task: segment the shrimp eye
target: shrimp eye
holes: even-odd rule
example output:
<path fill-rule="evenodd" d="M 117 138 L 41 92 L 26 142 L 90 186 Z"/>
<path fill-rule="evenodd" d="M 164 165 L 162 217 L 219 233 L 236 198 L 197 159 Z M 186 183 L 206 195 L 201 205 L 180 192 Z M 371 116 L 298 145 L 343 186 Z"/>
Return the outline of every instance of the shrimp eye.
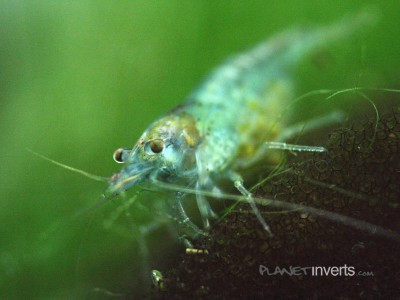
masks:
<path fill-rule="evenodd" d="M 164 147 L 164 141 L 160 139 L 156 139 L 149 142 L 149 146 L 151 151 L 152 152 L 156 154 L 161 153 L 163 151 Z"/>
<path fill-rule="evenodd" d="M 126 152 L 129 151 L 130 151 L 130 149 L 118 148 L 113 154 L 113 158 L 115 162 L 120 163 L 124 163 L 125 155 Z"/>

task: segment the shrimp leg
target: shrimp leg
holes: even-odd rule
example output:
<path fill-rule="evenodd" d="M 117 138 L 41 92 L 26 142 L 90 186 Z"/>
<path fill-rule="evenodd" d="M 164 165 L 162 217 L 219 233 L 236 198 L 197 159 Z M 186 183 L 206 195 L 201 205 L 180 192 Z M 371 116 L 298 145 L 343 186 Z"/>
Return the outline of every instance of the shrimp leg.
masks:
<path fill-rule="evenodd" d="M 198 207 L 203 221 L 205 231 L 206 230 L 210 229 L 210 224 L 209 219 L 212 218 L 216 218 L 217 216 L 211 208 L 210 204 L 209 203 L 205 197 L 200 193 L 196 193 L 196 198 Z M 198 181 L 196 184 L 196 191 L 201 191 L 202 187 L 200 183 Z"/>
<path fill-rule="evenodd" d="M 325 126 L 327 126 L 343 121 L 344 117 L 343 113 L 339 111 L 335 111 L 333 112 L 321 117 L 311 119 L 306 122 L 297 123 L 289 127 L 283 131 L 275 141 L 269 141 L 264 143 L 258 150 L 251 159 L 248 159 L 247 161 L 240 164 L 241 167 L 248 167 L 252 165 L 256 162 L 262 159 L 265 155 L 265 151 L 270 150 L 268 149 L 286 150 L 294 152 L 324 152 L 327 150 L 323 147 L 319 146 L 310 146 L 290 144 L 284 142 L 297 134 L 306 132 Z"/>
<path fill-rule="evenodd" d="M 243 196 L 245 196 L 247 201 L 252 209 L 258 220 L 261 224 L 266 232 L 271 236 L 273 236 L 269 226 L 261 214 L 257 207 L 254 199 L 250 191 L 249 191 L 244 187 L 243 183 L 243 179 L 240 174 L 237 173 L 233 171 L 230 171 L 228 175 L 230 179 L 234 184 L 234 185 Z"/>
<path fill-rule="evenodd" d="M 289 144 L 282 142 L 274 142 L 270 141 L 272 142 L 266 142 L 264 145 L 265 149 L 272 149 L 285 150 L 301 152 L 325 152 L 326 148 L 319 146 L 311 146 L 301 145 Z"/>
<path fill-rule="evenodd" d="M 184 195 L 186 195 L 181 192 L 177 192 L 176 195 L 175 204 L 173 205 L 173 209 L 175 210 L 178 221 L 179 224 L 183 224 L 184 225 L 194 232 L 195 234 L 200 235 L 205 235 L 205 232 L 199 228 L 196 224 L 193 223 L 187 215 L 184 209 L 181 201 Z"/>
<path fill-rule="evenodd" d="M 247 167 L 252 165 L 258 161 L 259 161 L 265 156 L 265 152 L 271 149 L 284 150 L 299 152 L 325 152 L 326 150 L 327 149 L 321 146 L 314 146 L 300 145 L 290 144 L 282 142 L 268 141 L 270 142 L 265 142 L 258 150 L 252 158 L 238 165 L 241 167 Z"/>

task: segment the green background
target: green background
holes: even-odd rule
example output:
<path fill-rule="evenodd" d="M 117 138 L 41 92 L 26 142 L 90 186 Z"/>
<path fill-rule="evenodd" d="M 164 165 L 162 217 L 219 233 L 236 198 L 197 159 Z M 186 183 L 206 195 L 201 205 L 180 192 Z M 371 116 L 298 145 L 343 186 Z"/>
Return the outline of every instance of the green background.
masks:
<path fill-rule="evenodd" d="M 119 169 L 110 156 L 120 146 L 132 146 L 149 123 L 182 101 L 210 70 L 231 54 L 250 47 L 270 35 L 297 24 L 325 24 L 341 18 L 345 14 L 354 13 L 367 6 L 381 16 L 380 22 L 361 38 L 354 38 L 332 46 L 327 57 L 327 65 L 318 68 L 308 62 L 292 76 L 298 84 L 297 95 L 319 88 L 345 88 L 359 86 L 399 88 L 400 62 L 399 19 L 400 1 L 377 1 L 171 1 L 0 1 L 0 175 L 0 299 L 36 299 L 107 298 L 107 291 L 124 294 L 140 292 L 141 262 L 137 244 L 128 225 L 121 219 L 139 220 L 143 212 L 134 205 L 128 218 L 120 218 L 108 229 L 104 225 L 122 201 L 117 200 L 83 212 L 99 199 L 105 185 L 57 167 L 28 152 L 28 148 L 65 163 L 98 175 L 110 176 Z M 183 247 L 169 241 L 170 236 L 154 234 L 150 245 L 154 256 L 150 261 L 150 268 L 164 268 L 169 264 L 161 259 L 183 251 Z M 154 196 L 141 199 L 154 200 Z"/>

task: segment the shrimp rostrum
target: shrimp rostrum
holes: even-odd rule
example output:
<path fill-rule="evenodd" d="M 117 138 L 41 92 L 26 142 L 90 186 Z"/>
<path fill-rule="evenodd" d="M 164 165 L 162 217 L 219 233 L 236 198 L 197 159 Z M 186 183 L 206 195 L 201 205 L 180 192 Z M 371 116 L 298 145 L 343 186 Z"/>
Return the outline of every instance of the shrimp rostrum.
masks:
<path fill-rule="evenodd" d="M 189 218 L 183 208 L 181 201 L 189 189 L 194 192 L 206 231 L 210 226 L 210 219 L 215 215 L 206 199 L 209 194 L 217 195 L 222 193 L 222 182 L 231 182 L 249 204 L 252 210 L 265 230 L 271 235 L 271 230 L 257 208 L 254 198 L 244 184 L 241 173 L 267 157 L 270 149 L 323 152 L 325 148 L 316 146 L 288 145 L 285 141 L 299 131 L 299 125 L 287 126 L 281 117 L 278 122 L 277 117 L 292 99 L 293 84 L 289 75 L 290 69 L 307 54 L 336 40 L 351 34 L 369 20 L 363 15 L 327 27 L 312 29 L 296 29 L 285 32 L 259 45 L 247 52 L 233 57 L 217 69 L 190 95 L 186 101 L 150 125 L 141 136 L 132 149 L 121 148 L 115 151 L 114 160 L 125 164 L 121 171 L 111 177 L 109 187 L 106 192 L 106 197 L 112 197 L 133 186 L 147 182 L 161 188 L 168 189 L 169 186 L 182 187 L 181 191 L 175 188 L 174 195 L 176 201 L 174 206 L 177 210 L 180 221 L 198 233 L 203 233 Z"/>

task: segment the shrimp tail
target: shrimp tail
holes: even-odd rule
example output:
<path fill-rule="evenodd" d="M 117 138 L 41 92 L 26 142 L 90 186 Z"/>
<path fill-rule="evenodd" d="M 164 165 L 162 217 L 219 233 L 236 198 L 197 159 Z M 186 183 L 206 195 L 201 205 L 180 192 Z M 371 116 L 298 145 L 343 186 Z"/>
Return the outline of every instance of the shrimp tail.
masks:
<path fill-rule="evenodd" d="M 228 64 L 234 64 L 250 71 L 257 70 L 268 73 L 271 71 L 270 67 L 279 64 L 279 69 L 286 65 L 289 67 L 295 64 L 308 54 L 322 48 L 341 40 L 348 38 L 356 34 L 375 24 L 379 18 L 377 12 L 366 9 L 357 14 L 344 17 L 339 21 L 326 26 L 314 28 L 302 27 L 298 27 L 287 30 L 276 36 L 263 42 L 249 51 L 237 56 L 233 57 Z"/>

